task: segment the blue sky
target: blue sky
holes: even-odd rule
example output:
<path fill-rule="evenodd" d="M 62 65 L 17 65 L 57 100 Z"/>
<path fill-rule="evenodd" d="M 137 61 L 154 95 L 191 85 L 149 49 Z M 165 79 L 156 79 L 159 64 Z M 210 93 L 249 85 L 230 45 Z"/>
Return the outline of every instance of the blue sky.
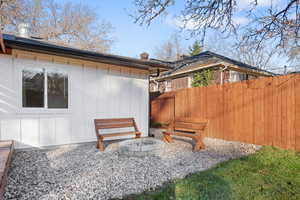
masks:
<path fill-rule="evenodd" d="M 171 14 L 167 18 L 156 20 L 150 27 L 144 26 L 140 26 L 134 23 L 133 19 L 129 16 L 130 8 L 132 12 L 133 8 L 132 0 L 88 0 L 84 1 L 80 0 L 76 0 L 76 2 L 80 2 L 83 4 L 88 4 L 91 8 L 95 8 L 99 17 L 111 23 L 114 28 L 113 35 L 115 41 L 111 50 L 111 53 L 126 56 L 134 57 L 138 57 L 141 52 L 145 51 L 154 57 L 155 48 L 166 40 L 177 30 L 175 25 L 171 24 Z M 194 41 L 184 39 L 183 42 L 186 46 L 190 45 Z M 180 8 L 180 7 L 176 5 L 172 7 L 171 12 Z"/>
<path fill-rule="evenodd" d="M 133 0 L 73 0 L 74 3 L 81 3 L 95 9 L 99 18 L 110 22 L 114 28 L 112 36 L 115 41 L 111 49 L 110 53 L 120 55 L 134 57 L 139 57 L 139 54 L 145 51 L 149 53 L 152 58 L 154 57 L 155 48 L 159 46 L 178 30 L 178 26 L 181 23 L 174 17 L 174 13 L 179 14 L 184 4 L 184 0 L 178 0 L 175 5 L 168 10 L 169 15 L 167 17 L 163 17 L 156 20 L 148 27 L 135 24 L 133 18 L 129 16 L 129 12 L 132 14 L 134 9 L 133 4 Z M 238 7 L 240 11 L 234 20 L 241 25 L 246 24 L 248 20 L 243 10 L 249 8 L 249 0 L 238 0 Z M 182 39 L 182 44 L 186 47 L 190 46 L 195 40 L 200 38 L 190 38 L 188 33 L 181 33 Z M 271 2 L 279 4 L 280 0 L 258 0 L 260 9 L 266 8 Z M 285 59 L 277 59 L 280 67 L 285 64 Z M 210 40 L 214 43 L 218 43 L 211 32 L 210 34 Z"/>

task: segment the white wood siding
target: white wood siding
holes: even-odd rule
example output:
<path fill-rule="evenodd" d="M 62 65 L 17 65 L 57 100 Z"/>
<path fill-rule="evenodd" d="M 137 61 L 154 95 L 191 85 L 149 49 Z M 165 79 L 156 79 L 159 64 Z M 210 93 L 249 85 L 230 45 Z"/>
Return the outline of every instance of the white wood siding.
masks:
<path fill-rule="evenodd" d="M 148 136 L 148 76 L 146 71 L 137 70 L 104 64 L 89 63 L 77 64 L 68 61 L 67 63 L 62 62 L 60 63 L 53 61 L 55 59 L 40 60 L 39 57 L 31 58 L 27 58 L 16 55 L 12 56 L 0 55 L 0 140 L 13 139 L 17 141 L 17 148 L 32 147 L 36 147 L 96 141 L 93 119 L 98 118 L 134 117 L 143 136 Z M 22 108 L 22 69 L 36 67 L 49 69 L 67 72 L 69 81 L 69 109 L 65 110 L 54 109 L 50 110 L 46 109 L 26 109 Z"/>

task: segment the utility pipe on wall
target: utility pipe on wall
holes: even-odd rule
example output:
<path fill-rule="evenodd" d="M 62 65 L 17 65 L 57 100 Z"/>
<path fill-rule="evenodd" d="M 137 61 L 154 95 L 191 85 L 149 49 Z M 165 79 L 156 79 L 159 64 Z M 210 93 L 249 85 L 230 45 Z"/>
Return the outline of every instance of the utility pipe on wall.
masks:
<path fill-rule="evenodd" d="M 6 50 L 4 42 L 3 34 L 0 32 L 0 43 L 1 49 L 3 53 L 6 53 Z"/>
<path fill-rule="evenodd" d="M 224 82 L 224 78 L 223 75 L 224 77 L 224 72 L 228 67 L 229 66 L 225 66 L 221 71 L 221 84 L 222 86 Z"/>

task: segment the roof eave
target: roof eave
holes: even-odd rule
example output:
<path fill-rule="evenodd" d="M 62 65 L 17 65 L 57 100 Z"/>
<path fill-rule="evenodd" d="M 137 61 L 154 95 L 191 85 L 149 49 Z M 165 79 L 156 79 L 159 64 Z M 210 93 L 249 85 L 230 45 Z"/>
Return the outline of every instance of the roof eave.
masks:
<path fill-rule="evenodd" d="M 215 64 L 205 65 L 207 66 L 202 66 L 188 70 L 182 71 L 172 74 L 160 77 L 155 78 L 156 81 L 161 81 L 172 78 L 177 78 L 193 72 L 194 72 L 204 69 L 215 67 L 219 67 L 224 66 L 220 64 L 222 63 L 213 63 Z"/>
<path fill-rule="evenodd" d="M 230 69 L 234 69 L 236 71 L 243 72 L 254 75 L 263 76 L 274 76 L 276 75 L 270 72 L 266 71 L 265 71 L 254 69 L 242 67 L 232 64 L 228 63 L 227 66 Z"/>
<path fill-rule="evenodd" d="M 170 65 L 165 65 L 151 61 L 146 61 L 138 59 L 125 57 L 106 54 L 99 54 L 95 52 L 90 52 L 77 49 L 68 48 L 62 47 L 56 47 L 49 45 L 50 46 L 45 45 L 35 44 L 28 43 L 16 40 L 17 39 L 4 39 L 5 46 L 9 47 L 13 49 L 17 49 L 27 51 L 47 54 L 52 55 L 67 57 L 103 63 L 110 64 L 120 65 L 128 67 L 146 70 L 149 70 L 157 68 L 162 69 L 170 69 Z"/>
<path fill-rule="evenodd" d="M 230 63 L 224 62 L 218 62 L 220 63 L 215 63 L 207 65 L 201 66 L 191 69 L 178 72 L 173 74 L 155 78 L 154 80 L 158 81 L 162 81 L 167 79 L 180 77 L 190 73 L 205 69 L 216 67 L 228 67 L 229 69 L 233 69 L 236 71 L 246 72 L 246 73 L 255 75 L 266 76 L 273 76 L 276 74 L 272 74 L 268 72 L 255 70 L 256 69 L 251 69 L 238 66 Z"/>

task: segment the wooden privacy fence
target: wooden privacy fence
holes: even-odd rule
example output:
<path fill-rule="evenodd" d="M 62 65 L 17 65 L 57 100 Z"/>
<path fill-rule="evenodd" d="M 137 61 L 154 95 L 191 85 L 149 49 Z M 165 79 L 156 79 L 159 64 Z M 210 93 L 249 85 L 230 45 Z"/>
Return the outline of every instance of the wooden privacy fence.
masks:
<path fill-rule="evenodd" d="M 174 94 L 176 93 L 170 92 L 162 95 L 151 100 L 150 119 L 154 122 L 165 123 L 169 123 L 169 122 L 174 120 L 175 113 L 175 99 Z"/>
<path fill-rule="evenodd" d="M 210 137 L 256 144 L 263 145 L 271 145 L 287 149 L 291 149 L 300 150 L 300 74 L 291 74 L 291 75 L 257 79 L 221 85 L 213 85 L 205 87 L 198 87 L 179 90 L 175 92 L 166 93 L 156 98 L 151 101 L 151 120 L 155 122 L 161 122 L 166 123 L 178 117 L 195 117 L 209 119 L 209 125 L 207 129 L 206 135 Z"/>

